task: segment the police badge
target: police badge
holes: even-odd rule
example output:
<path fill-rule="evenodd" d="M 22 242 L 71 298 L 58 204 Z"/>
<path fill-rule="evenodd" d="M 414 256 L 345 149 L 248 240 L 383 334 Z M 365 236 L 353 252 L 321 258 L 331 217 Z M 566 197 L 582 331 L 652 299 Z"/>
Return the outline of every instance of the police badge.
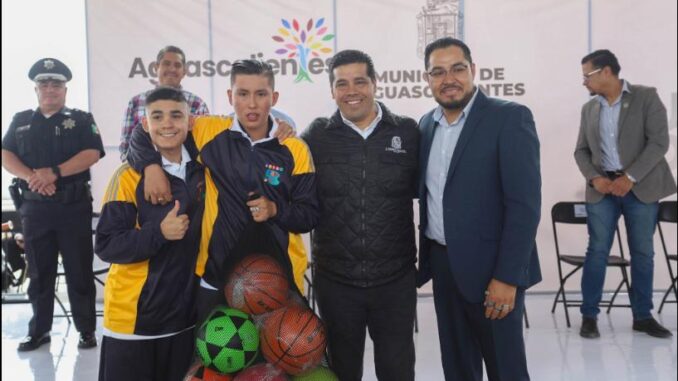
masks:
<path fill-rule="evenodd" d="M 65 120 L 64 121 L 62 124 L 63 125 L 65 129 L 71 129 L 75 127 L 76 123 L 72 118 L 69 118 Z"/>

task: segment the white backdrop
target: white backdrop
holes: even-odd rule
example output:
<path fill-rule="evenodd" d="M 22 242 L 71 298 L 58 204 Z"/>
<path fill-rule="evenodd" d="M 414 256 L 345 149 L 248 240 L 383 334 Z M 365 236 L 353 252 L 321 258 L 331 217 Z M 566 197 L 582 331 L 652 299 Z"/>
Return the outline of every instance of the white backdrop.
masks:
<path fill-rule="evenodd" d="M 99 208 L 108 177 L 119 163 L 118 145 L 123 114 L 131 96 L 152 86 L 154 74 L 149 68 L 159 48 L 170 44 L 180 46 L 187 54 L 189 74 L 183 81 L 184 87 L 205 99 L 213 113 L 231 113 L 226 97 L 230 61 L 255 56 L 279 68 L 275 87 L 281 92 L 278 108 L 291 115 L 302 129 L 314 118 L 334 112 L 325 62 L 335 51 L 349 48 L 363 50 L 373 57 L 379 79 L 378 97 L 394 111 L 417 119 L 435 105 L 421 76 L 424 66 L 417 47 L 427 42 L 427 34 L 446 34 L 463 38 L 471 48 L 478 70 L 476 80 L 488 94 L 526 104 L 533 111 L 542 146 L 543 208 L 538 240 L 544 280 L 535 290 L 556 290 L 557 276 L 549 208 L 559 200 L 583 200 L 584 183 L 572 157 L 578 128 L 581 105 L 588 100 L 588 93 L 581 85 L 580 59 L 591 49 L 610 48 L 618 57 L 622 67 L 621 76 L 633 83 L 655 86 L 669 111 L 672 147 L 668 156 L 675 176 L 676 168 L 676 1 L 657 0 L 637 1 L 623 0 L 484 0 L 323 0 L 255 1 L 159 0 L 146 2 L 133 0 L 88 0 L 86 4 L 90 107 L 101 129 L 108 155 L 94 169 L 95 210 Z M 663 290 L 669 283 L 663 256 L 658 251 L 655 287 Z M 585 247 L 586 233 L 570 234 L 565 247 Z M 300 63 L 299 55 L 289 58 L 290 52 L 299 52 L 299 44 L 310 49 L 306 66 Z M 617 284 L 618 274 L 610 273 L 607 288 Z M 308 76 L 300 79 L 300 66 L 306 69 Z M 572 278 L 570 285 L 577 290 L 579 279 Z M 675 248 L 675 231 L 670 238 Z"/>

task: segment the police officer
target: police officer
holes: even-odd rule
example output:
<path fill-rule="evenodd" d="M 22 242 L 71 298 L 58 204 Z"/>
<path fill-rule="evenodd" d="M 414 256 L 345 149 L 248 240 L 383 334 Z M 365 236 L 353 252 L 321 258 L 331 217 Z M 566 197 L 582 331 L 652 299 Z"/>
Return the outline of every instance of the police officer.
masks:
<path fill-rule="evenodd" d="M 19 178 L 20 197 L 15 201 L 22 220 L 30 281 L 28 292 L 33 311 L 27 337 L 19 344 L 18 351 L 31 351 L 50 341 L 49 333 L 52 325 L 58 254 L 62 256 L 71 308 L 76 327 L 80 334 L 78 348 L 90 348 L 98 345 L 94 333 L 96 325 L 92 234 L 91 230 L 92 208 L 89 184 L 90 177 L 89 168 L 104 156 L 103 144 L 97 127 L 90 113 L 65 107 L 66 83 L 73 77 L 68 67 L 56 58 L 45 58 L 38 61 L 31 67 L 28 76 L 34 82 L 38 101 L 38 108 L 17 113 L 2 141 L 2 167 Z"/>

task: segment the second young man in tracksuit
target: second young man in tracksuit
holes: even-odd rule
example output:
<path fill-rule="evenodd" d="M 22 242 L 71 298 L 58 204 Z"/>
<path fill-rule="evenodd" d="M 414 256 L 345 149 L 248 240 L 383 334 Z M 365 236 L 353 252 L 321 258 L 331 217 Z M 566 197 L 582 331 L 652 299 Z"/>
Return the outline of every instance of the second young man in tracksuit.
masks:
<path fill-rule="evenodd" d="M 231 88 L 228 92 L 229 99 L 235 110 L 235 117 L 202 116 L 195 120 L 189 139 L 193 141 L 199 152 L 200 160 L 206 167 L 206 201 L 200 249 L 196 274 L 201 277 L 201 286 L 198 293 L 198 320 L 206 316 L 215 305 L 224 301 L 223 288 L 229 268 L 238 257 L 235 253 L 243 235 L 252 227 L 252 223 L 263 223 L 275 242 L 299 290 L 303 288 L 303 275 L 306 270 L 307 259 L 300 233 L 308 232 L 317 224 L 318 206 L 315 184 L 315 170 L 309 149 L 300 138 L 288 138 L 281 142 L 275 138 L 278 125 L 270 115 L 271 108 L 277 101 L 278 93 L 274 91 L 274 77 L 271 65 L 255 60 L 244 60 L 233 63 L 231 74 Z M 137 129 L 132 139 L 129 161 L 138 170 L 146 169 L 146 175 L 155 164 L 159 164 L 159 155 L 151 147 L 146 136 Z"/>

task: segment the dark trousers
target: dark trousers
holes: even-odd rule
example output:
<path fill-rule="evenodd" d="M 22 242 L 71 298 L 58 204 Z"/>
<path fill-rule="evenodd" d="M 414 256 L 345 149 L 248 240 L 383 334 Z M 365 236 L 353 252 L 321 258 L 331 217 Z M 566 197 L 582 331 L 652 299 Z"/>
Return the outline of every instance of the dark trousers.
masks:
<path fill-rule="evenodd" d="M 92 206 L 89 198 L 84 198 L 80 201 L 67 204 L 37 201 L 24 201 L 20 209 L 21 214 L 30 282 L 27 293 L 33 309 L 33 316 L 29 323 L 29 336 L 40 336 L 51 330 L 54 311 L 55 283 L 58 264 L 58 253 L 62 256 L 71 310 L 76 328 L 79 332 L 94 332 L 96 324 L 95 305 L 96 290 L 94 285 L 93 264 L 92 221 Z"/>
<path fill-rule="evenodd" d="M 123 340 L 105 336 L 102 341 L 99 368 L 99 381 L 182 381 L 187 372 L 191 363 L 194 345 L 193 330 L 185 330 L 179 334 L 159 339 L 139 340 Z"/>
<path fill-rule="evenodd" d="M 468 303 L 461 294 L 452 275 L 445 247 L 434 243 L 431 248 L 431 263 L 435 309 L 438 321 L 438 328 L 443 367 L 446 381 L 483 381 L 483 359 L 487 369 L 489 381 L 529 381 L 522 327 L 522 320 L 524 309 L 524 290 L 518 288 L 514 310 L 501 320 L 491 320 L 484 317 L 485 307 L 480 303 Z"/>
<path fill-rule="evenodd" d="M 313 277 L 320 314 L 327 327 L 329 358 L 331 367 L 341 381 L 356 381 L 362 379 L 364 349 L 367 329 L 374 344 L 374 352 L 376 375 L 379 380 L 398 381 L 414 381 L 415 355 L 413 337 L 413 332 L 416 303 L 415 273 L 414 269 L 395 281 L 385 285 L 368 288 L 358 288 L 332 281 L 319 272 Z"/>

